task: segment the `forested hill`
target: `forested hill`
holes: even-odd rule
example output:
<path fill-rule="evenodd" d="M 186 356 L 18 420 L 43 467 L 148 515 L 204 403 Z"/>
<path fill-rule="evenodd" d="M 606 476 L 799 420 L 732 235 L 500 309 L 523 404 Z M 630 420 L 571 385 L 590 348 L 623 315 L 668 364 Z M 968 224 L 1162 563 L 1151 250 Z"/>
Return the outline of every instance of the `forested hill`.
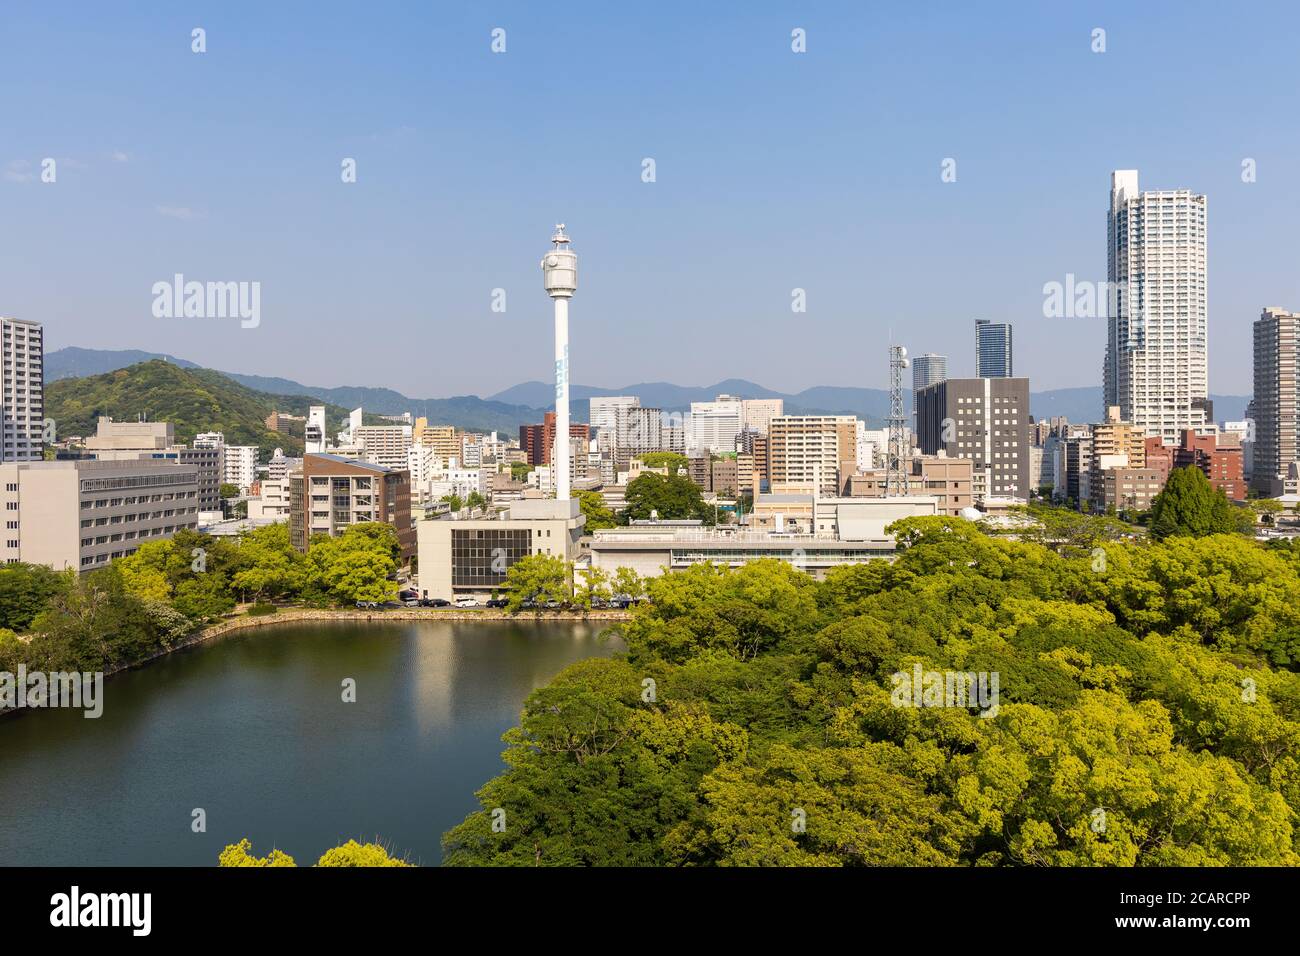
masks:
<path fill-rule="evenodd" d="M 264 462 L 276 446 L 290 455 L 302 454 L 302 438 L 267 430 L 264 418 L 274 410 L 304 416 L 311 404 L 327 404 L 309 396 L 274 395 L 248 388 L 218 372 L 200 368 L 186 368 L 161 360 L 152 360 L 100 375 L 62 379 L 47 385 L 45 392 L 46 415 L 55 421 L 58 436 L 94 435 L 97 418 L 103 414 L 120 421 L 150 420 L 172 422 L 178 442 L 191 442 L 197 432 L 222 431 L 228 444 L 260 446 Z M 341 422 L 347 411 L 337 405 L 326 405 L 330 422 Z"/>

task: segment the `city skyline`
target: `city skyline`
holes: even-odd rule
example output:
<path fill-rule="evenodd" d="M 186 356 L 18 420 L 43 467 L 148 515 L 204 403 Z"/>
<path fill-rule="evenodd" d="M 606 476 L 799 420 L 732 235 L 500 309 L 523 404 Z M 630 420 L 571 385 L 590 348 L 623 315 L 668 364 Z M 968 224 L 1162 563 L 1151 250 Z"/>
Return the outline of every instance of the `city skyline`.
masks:
<path fill-rule="evenodd" d="M 0 313 L 44 325 L 49 347 L 146 348 L 248 373 L 277 374 L 323 386 L 385 382 L 409 395 L 489 394 L 546 375 L 533 360 L 551 338 L 549 316 L 535 292 L 535 235 L 567 220 L 588 255 L 584 334 L 573 350 L 574 381 L 610 388 L 637 381 L 711 382 L 738 375 L 790 393 L 819 384 L 886 387 L 887 362 L 862 360 L 895 339 L 913 351 L 951 355 L 954 377 L 973 373 L 968 327 L 978 316 L 1015 327 L 1018 371 L 1040 388 L 1097 385 L 1106 338 L 1104 319 L 1043 319 L 1043 284 L 1106 277 L 1102 189 L 1111 169 L 1139 168 L 1149 189 L 1186 189 L 1209 196 L 1209 391 L 1250 392 L 1250 324 L 1263 307 L 1295 308 L 1300 292 L 1286 236 L 1300 187 L 1280 173 L 1298 143 L 1275 119 L 1295 110 L 1281 65 L 1284 29 L 1255 37 L 1210 7 L 1187 19 L 1105 6 L 1083 17 L 948 10 L 924 49 L 902 42 L 922 25 L 903 11 L 873 17 L 840 5 L 811 14 L 766 7 L 746 18 L 652 17 L 593 8 L 559 36 L 538 11 L 447 12 L 402 36 L 326 13 L 307 24 L 270 10 L 251 31 L 241 10 L 204 12 L 207 53 L 190 52 L 191 13 L 141 18 L 90 11 L 97 43 L 59 29 L 58 13 L 30 25 L 22 46 L 3 47 L 15 75 L 0 197 L 10 229 L 0 238 Z M 197 281 L 261 282 L 261 323 L 249 329 L 230 319 L 161 319 L 150 313 L 152 285 L 180 273 Z M 1181 52 L 1160 61 L 1165 74 L 1196 94 L 1125 123 L 1093 123 L 1150 63 L 1151 49 Z M 327 86 L 325 68 L 296 48 L 323 47 L 343 68 L 346 89 L 335 96 L 310 91 L 287 127 L 276 119 L 289 96 Z M 511 341 L 481 363 L 428 361 L 435 350 L 487 340 Z M 334 336 L 377 319 L 402 349 L 380 340 L 334 349 Z M 792 332 L 847 347 L 790 354 L 763 345 Z M 569 149 L 545 125 L 546 102 L 563 93 L 569 105 Z M 1248 51 L 1256 96 L 1238 97 L 1223 77 Z M 692 76 L 640 78 L 667 54 L 696 68 Z M 646 263 L 662 263 L 680 294 L 666 310 Z M 843 114 L 866 91 L 869 121 L 846 129 Z M 1191 119 L 1214 115 L 1216 148 L 1192 150 L 1206 138 Z M 427 68 L 426 47 L 443 34 L 455 38 Z M 1041 89 L 1010 86 L 1024 70 L 1040 70 Z M 111 123 L 85 106 L 91 78 Z M 43 158 L 58 161 L 58 181 L 41 182 Z M 340 162 L 356 159 L 356 183 L 340 182 Z M 807 30 L 807 53 L 791 51 L 793 28 Z M 493 54 L 491 30 L 505 29 L 506 52 Z M 793 290 L 804 290 L 807 312 L 791 313 Z M 1091 32 L 1106 29 L 1106 52 L 1093 52 Z M 692 348 L 702 333 L 727 347 Z M 644 159 L 654 159 L 655 182 L 644 182 Z M 593 72 L 608 77 L 601 89 L 582 81 Z M 505 312 L 492 312 L 495 291 L 504 290 Z"/>

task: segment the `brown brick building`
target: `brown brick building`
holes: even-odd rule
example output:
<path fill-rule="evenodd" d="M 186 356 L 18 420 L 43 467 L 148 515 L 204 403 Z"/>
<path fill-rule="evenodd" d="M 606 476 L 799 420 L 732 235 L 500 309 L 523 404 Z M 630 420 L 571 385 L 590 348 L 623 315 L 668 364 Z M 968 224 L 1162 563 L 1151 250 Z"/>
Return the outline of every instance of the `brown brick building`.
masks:
<path fill-rule="evenodd" d="M 556 423 L 556 416 L 554 412 L 545 412 L 543 423 L 520 425 L 519 441 L 521 448 L 526 452 L 528 465 L 537 466 L 550 464 L 555 441 Z M 570 437 L 588 440 L 590 427 L 584 423 L 570 423 Z"/>

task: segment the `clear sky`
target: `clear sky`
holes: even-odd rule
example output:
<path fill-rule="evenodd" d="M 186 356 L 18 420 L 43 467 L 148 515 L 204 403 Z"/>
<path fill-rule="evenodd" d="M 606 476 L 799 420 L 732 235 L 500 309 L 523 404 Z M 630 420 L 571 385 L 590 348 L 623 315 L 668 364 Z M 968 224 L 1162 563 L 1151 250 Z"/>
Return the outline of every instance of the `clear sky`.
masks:
<path fill-rule="evenodd" d="M 1300 310 L 1300 96 L 1294 51 L 1300 20 L 1295 3 L 539 3 L 4 3 L 0 16 L 0 313 L 44 322 L 49 350 L 66 345 L 166 351 L 219 369 L 290 377 L 314 385 L 388 385 L 417 397 L 480 393 L 551 375 L 551 310 L 537 266 L 555 222 L 566 221 L 580 257 L 580 288 L 571 310 L 573 381 L 605 386 L 660 380 L 702 385 L 733 375 L 792 392 L 815 384 L 884 386 L 890 333 L 912 350 L 948 353 L 951 375 L 972 373 L 975 317 L 1014 323 L 1017 369 L 1036 389 L 1100 384 L 1104 321 L 1042 318 L 1044 282 L 1105 278 L 1105 218 L 1111 169 L 1139 168 L 1143 188 L 1189 188 L 1209 195 L 1211 391 L 1249 392 L 1251 323 L 1266 304 Z M 237 320 L 154 318 L 152 286 L 180 272 L 189 280 L 261 282 L 261 325 L 243 330 Z M 791 289 L 806 289 L 807 313 L 791 313 Z M 57 182 L 39 181 L 43 158 L 57 159 Z M 207 53 L 191 53 L 192 28 L 206 29 Z M 357 183 L 341 182 L 343 158 L 357 160 Z M 806 29 L 807 53 L 791 52 L 793 28 Z M 1241 182 L 1244 158 L 1257 161 L 1257 182 Z M 941 182 L 941 162 L 956 159 L 957 181 Z M 1092 52 L 1093 28 L 1106 29 L 1106 53 Z M 506 53 L 492 53 L 492 29 L 505 29 Z M 506 289 L 506 313 L 491 311 L 493 289 Z M 655 159 L 656 182 L 641 181 L 645 157 Z"/>

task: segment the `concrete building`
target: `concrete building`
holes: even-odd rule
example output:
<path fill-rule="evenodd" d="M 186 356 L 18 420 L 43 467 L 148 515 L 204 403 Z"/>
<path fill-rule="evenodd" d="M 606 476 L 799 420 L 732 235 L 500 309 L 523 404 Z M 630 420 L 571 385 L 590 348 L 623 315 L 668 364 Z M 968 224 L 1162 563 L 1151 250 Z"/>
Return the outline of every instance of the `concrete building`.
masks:
<path fill-rule="evenodd" d="M 770 422 L 767 448 L 769 485 L 772 491 L 816 491 L 820 494 L 833 496 L 838 494 L 849 476 L 857 471 L 857 420 L 855 416 L 800 416 L 775 417 Z"/>
<path fill-rule="evenodd" d="M 1240 446 L 1220 447 L 1217 435 L 1198 434 L 1194 429 L 1184 429 L 1180 446 L 1174 448 L 1174 468 L 1194 466 L 1202 471 L 1211 485 L 1223 491 L 1230 500 L 1243 501 L 1248 497 L 1243 472 L 1243 458 Z"/>
<path fill-rule="evenodd" d="M 422 596 L 452 600 L 462 596 L 488 597 L 495 591 L 505 591 L 508 569 L 522 557 L 538 554 L 547 554 L 572 562 L 577 558 L 585 521 L 577 498 L 562 499 L 522 499 L 511 503 L 504 517 L 462 520 L 443 518 L 417 521 L 419 591 Z"/>
<path fill-rule="evenodd" d="M 305 442 L 305 454 L 324 453 L 326 448 L 328 423 L 327 425 L 326 406 L 309 406 L 309 412 L 304 430 Z"/>
<path fill-rule="evenodd" d="M 258 494 L 247 499 L 247 520 L 254 526 L 289 521 L 291 509 L 290 500 L 290 480 L 286 477 L 279 479 L 271 479 L 263 480 L 258 483 Z"/>
<path fill-rule="evenodd" d="M 1012 326 L 1008 323 L 995 323 L 989 320 L 976 320 L 976 378 L 1013 378 L 1013 355 Z"/>
<path fill-rule="evenodd" d="M 1105 512 L 1128 510 L 1146 511 L 1150 509 L 1155 498 L 1163 489 L 1168 474 L 1159 468 L 1139 466 L 1134 467 L 1120 466 L 1105 469 L 1092 479 L 1092 506 L 1095 510 Z"/>
<path fill-rule="evenodd" d="M 546 411 L 540 424 L 521 425 L 519 441 L 527 456 L 527 462 L 534 466 L 551 464 L 555 452 L 556 438 L 556 413 Z M 588 439 L 589 427 L 586 423 L 571 423 L 568 430 L 571 438 Z"/>
<path fill-rule="evenodd" d="M 3 343 L 0 358 L 0 462 L 37 461 L 42 459 L 45 427 L 43 396 L 43 328 L 39 323 L 0 316 L 0 339 Z"/>
<path fill-rule="evenodd" d="M 1030 495 L 1029 380 L 1025 378 L 984 377 L 971 379 L 949 379 L 921 390 L 917 396 L 917 443 L 926 456 L 945 452 L 947 457 L 969 459 L 974 463 L 972 479 L 976 498 L 1009 496 L 1027 500 Z"/>
<path fill-rule="evenodd" d="M 950 458 L 945 455 L 927 456 L 912 456 L 910 463 L 909 487 L 918 495 L 927 495 L 937 498 L 937 513 L 953 517 L 962 517 L 965 510 L 974 506 L 973 463 L 970 459 Z M 850 497 L 886 497 L 886 470 L 875 469 L 849 477 L 845 493 Z"/>
<path fill-rule="evenodd" d="M 5 528 L 0 557 L 4 563 L 24 562 L 46 564 L 57 570 L 68 568 L 88 571 L 135 552 L 142 542 L 169 539 L 177 530 L 197 528 L 199 508 L 198 469 L 194 464 L 125 458 L 110 460 L 88 459 L 0 463 Z"/>
<path fill-rule="evenodd" d="M 1108 230 L 1108 339 L 1103 375 L 1105 406 L 1119 405 L 1121 419 L 1133 423 L 1145 436 L 1158 435 L 1170 444 L 1176 443 L 1185 429 L 1200 429 L 1213 420 L 1208 398 L 1207 213 L 1206 196 L 1186 190 L 1139 191 L 1137 169 L 1112 172 Z"/>
<path fill-rule="evenodd" d="M 413 428 L 409 425 L 372 426 L 359 426 L 353 429 L 352 441 L 361 447 L 364 460 L 389 468 L 399 469 L 406 467 L 407 452 L 413 445 Z"/>
<path fill-rule="evenodd" d="M 741 404 L 741 430 L 755 432 L 761 435 L 769 434 L 771 419 L 784 416 L 784 399 L 776 399 L 742 399 Z"/>
<path fill-rule="evenodd" d="M 224 449 L 220 433 L 215 433 L 217 441 L 210 441 L 207 435 L 197 435 L 192 447 L 176 443 L 172 422 L 116 422 L 105 416 L 99 416 L 96 434 L 85 439 L 84 446 L 86 456 L 102 461 L 140 459 L 168 461 L 195 466 L 197 470 L 199 512 L 215 512 L 221 509 L 219 490 L 224 474 Z"/>
<path fill-rule="evenodd" d="M 272 411 L 265 420 L 265 426 L 268 430 L 286 434 L 301 434 L 305 431 L 306 417 L 294 415 L 277 411 Z"/>
<path fill-rule="evenodd" d="M 1297 354 L 1300 347 L 1300 314 L 1272 307 L 1265 308 L 1254 324 L 1254 445 L 1252 455 L 1252 485 L 1260 494 L 1272 497 L 1280 495 L 1291 464 L 1300 458 L 1300 361 Z"/>
<path fill-rule="evenodd" d="M 739 398 L 723 395 L 713 402 L 692 402 L 690 413 L 685 426 L 686 432 L 685 437 L 687 454 L 706 452 L 715 454 L 735 451 L 737 438 L 742 430 L 743 403 Z"/>
<path fill-rule="evenodd" d="M 259 454 L 258 446 L 226 445 L 224 451 L 224 482 L 238 487 L 241 493 L 246 493 L 256 479 Z"/>
<path fill-rule="evenodd" d="M 405 469 L 396 470 L 331 454 L 309 454 L 304 456 L 302 470 L 289 475 L 291 544 L 300 551 L 308 551 L 312 537 L 319 534 L 336 536 L 354 524 L 372 521 L 386 522 L 394 526 L 402 551 L 402 561 L 407 562 L 414 553 L 415 545 L 411 519 L 409 475 Z"/>

